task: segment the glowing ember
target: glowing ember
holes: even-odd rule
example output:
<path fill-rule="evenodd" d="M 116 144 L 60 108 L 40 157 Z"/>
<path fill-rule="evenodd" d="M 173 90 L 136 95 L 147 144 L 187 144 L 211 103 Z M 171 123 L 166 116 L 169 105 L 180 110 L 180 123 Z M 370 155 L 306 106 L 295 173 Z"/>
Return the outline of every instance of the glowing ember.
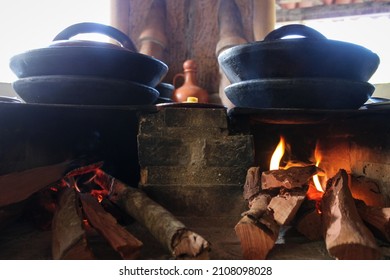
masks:
<path fill-rule="evenodd" d="M 104 198 L 104 197 L 108 196 L 108 191 L 104 190 L 97 190 L 95 189 L 90 192 L 92 196 L 93 196 L 97 199 L 100 204 Z"/>
<path fill-rule="evenodd" d="M 308 190 L 306 194 L 307 198 L 310 200 L 320 201 L 324 193 L 323 191 L 318 191 L 318 189 L 312 184 L 314 183 L 310 183 L 309 186 Z"/>
<path fill-rule="evenodd" d="M 281 136 L 280 139 L 279 143 L 276 148 L 271 158 L 269 171 L 270 170 L 278 170 L 280 165 L 280 162 L 284 154 L 285 150 L 285 140 L 283 136 Z"/>

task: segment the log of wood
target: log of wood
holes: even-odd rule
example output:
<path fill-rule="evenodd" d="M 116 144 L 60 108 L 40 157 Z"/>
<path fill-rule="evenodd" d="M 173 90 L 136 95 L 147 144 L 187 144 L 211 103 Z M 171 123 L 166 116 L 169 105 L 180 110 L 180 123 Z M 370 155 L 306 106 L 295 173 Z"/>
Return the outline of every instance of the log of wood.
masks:
<path fill-rule="evenodd" d="M 353 198 L 364 201 L 365 204 L 370 206 L 385 207 L 385 197 L 381 191 L 377 183 L 370 179 L 364 176 L 351 176 L 351 183 L 350 187 Z"/>
<path fill-rule="evenodd" d="M 387 207 L 385 208 L 370 206 L 366 205 L 363 201 L 355 200 L 358 212 L 360 216 L 363 220 L 367 224 L 373 229 L 374 234 L 378 233 L 378 237 L 390 242 L 390 208 Z"/>
<path fill-rule="evenodd" d="M 368 259 L 381 259 L 382 255 L 377 246 L 375 238 L 365 225 L 359 215 L 349 188 L 349 180 L 347 172 L 341 168 L 335 176 L 328 180 L 327 187 L 321 202 L 323 228 L 323 232 L 327 250 L 331 256 L 337 259 L 347 260 Z"/>
<path fill-rule="evenodd" d="M 273 216 L 276 222 L 280 225 L 289 225 L 295 216 L 299 208 L 305 199 L 307 188 L 302 189 L 292 190 L 288 191 L 282 188 L 280 193 L 276 196 L 272 198 L 268 206 L 269 209 L 273 212 Z"/>
<path fill-rule="evenodd" d="M 95 182 L 109 191 L 109 199 L 117 205 L 141 224 L 146 227 L 149 231 L 175 258 L 196 259 L 198 258 L 207 259 L 210 248 L 210 243 L 198 234 L 190 230 L 167 210 L 151 199 L 141 190 L 129 186 L 105 173 L 104 171 L 100 170 L 96 173 Z"/>
<path fill-rule="evenodd" d="M 119 253 L 123 259 L 136 259 L 138 256 L 143 245 L 141 241 L 136 238 L 129 232 L 124 228 L 118 224 L 116 220 L 111 214 L 107 213 L 95 198 L 90 194 L 86 193 L 79 195 L 82 203 L 82 208 L 85 215 L 90 225 L 94 228 L 106 239 L 113 249 Z"/>
<path fill-rule="evenodd" d="M 287 169 L 271 170 L 262 172 L 261 179 L 261 185 L 263 190 L 284 187 L 282 188 L 290 189 L 297 188 L 301 188 L 306 185 L 311 177 L 315 175 L 323 172 L 323 170 L 314 165 L 310 165 L 306 166 L 298 167 L 294 166 Z"/>
<path fill-rule="evenodd" d="M 86 233 L 84 228 L 79 199 L 75 190 L 71 188 L 65 188 L 61 194 L 58 204 L 58 207 L 54 215 L 52 225 L 52 255 L 53 259 L 96 259 L 87 244 Z"/>
<path fill-rule="evenodd" d="M 0 209 L 0 230 L 7 227 L 10 224 L 21 217 L 23 213 L 25 207 L 26 201 L 21 201 L 21 202 L 2 207 Z"/>
<path fill-rule="evenodd" d="M 253 197 L 249 200 L 249 210 L 247 211 L 242 214 L 244 216 L 249 216 L 255 219 L 256 220 L 262 217 L 269 209 L 268 210 L 268 205 L 271 200 L 271 196 L 268 194 L 264 193 L 260 193 Z"/>
<path fill-rule="evenodd" d="M 261 176 L 260 167 L 250 167 L 247 172 L 246 179 L 243 189 L 243 196 L 245 200 L 249 200 L 256 195 L 260 193 L 261 189 Z"/>
<path fill-rule="evenodd" d="M 29 197 L 34 193 L 56 182 L 62 178 L 66 172 L 71 162 L 64 162 L 58 164 L 50 165 L 12 173 L 0 176 L 0 207 L 22 201 Z"/>
<path fill-rule="evenodd" d="M 303 202 L 296 215 L 294 224 L 298 232 L 299 232 L 307 238 L 312 241 L 320 240 L 323 239 L 322 228 L 322 218 L 319 209 L 317 209 L 317 201 L 313 200 L 305 199 Z"/>
<path fill-rule="evenodd" d="M 279 234 L 280 227 L 275 221 L 272 213 L 267 207 L 270 197 L 268 194 L 260 194 L 252 200 L 250 204 L 250 209 L 242 214 L 243 216 L 234 228 L 237 235 L 240 241 L 243 257 L 244 259 L 253 260 L 255 259 L 260 260 L 266 259 L 268 254 L 274 246 Z"/>

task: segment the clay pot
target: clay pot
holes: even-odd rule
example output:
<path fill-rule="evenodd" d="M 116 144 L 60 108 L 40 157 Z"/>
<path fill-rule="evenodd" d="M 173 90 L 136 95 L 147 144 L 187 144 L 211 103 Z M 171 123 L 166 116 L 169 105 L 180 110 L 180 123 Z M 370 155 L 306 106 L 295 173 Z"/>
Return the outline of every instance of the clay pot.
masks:
<path fill-rule="evenodd" d="M 173 81 L 173 85 L 175 86 L 175 90 L 173 94 L 173 100 L 176 102 L 186 102 L 188 98 L 192 98 L 193 97 L 197 98 L 199 103 L 208 103 L 209 100 L 207 91 L 202 88 L 198 86 L 196 74 L 197 72 L 197 66 L 194 60 L 186 60 L 183 65 L 184 73 L 176 74 Z M 184 84 L 178 88 L 176 82 L 179 77 L 184 77 Z"/>
<path fill-rule="evenodd" d="M 13 56 L 10 60 L 10 68 L 18 78 L 22 78 L 38 76 L 59 75 L 86 76 L 93 76 L 110 79 L 121 79 L 139 83 L 153 87 L 157 85 L 165 76 L 168 71 L 168 66 L 161 61 L 150 56 L 136 52 L 136 49 L 130 38 L 125 34 L 113 27 L 97 23 L 83 22 L 68 27 L 62 31 L 57 35 L 49 46 L 24 52 Z M 87 33 L 99 33 L 107 36 L 117 41 L 120 45 L 110 43 L 82 40 L 70 40 L 77 35 Z"/>
<path fill-rule="evenodd" d="M 263 41 L 253 42 L 233 47 L 221 52 L 218 57 L 219 64 L 222 69 L 231 83 L 254 79 L 277 78 L 322 78 L 345 79 L 357 81 L 368 81 L 377 69 L 380 61 L 379 56 L 371 51 L 361 46 L 343 41 L 330 40 L 317 31 L 307 26 L 296 24 L 292 24 L 278 28 L 267 35 Z M 283 38 L 290 35 L 296 35 L 305 36 L 302 38 L 295 38 L 285 39 Z"/>

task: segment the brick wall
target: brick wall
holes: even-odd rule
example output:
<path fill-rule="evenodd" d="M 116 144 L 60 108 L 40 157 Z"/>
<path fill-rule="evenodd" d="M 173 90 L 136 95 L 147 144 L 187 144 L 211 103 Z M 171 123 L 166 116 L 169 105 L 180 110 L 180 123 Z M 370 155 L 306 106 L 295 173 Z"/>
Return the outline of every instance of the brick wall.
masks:
<path fill-rule="evenodd" d="M 253 164 L 254 156 L 253 139 L 251 135 L 233 134 L 229 129 L 229 121 L 225 108 L 203 108 L 167 107 L 154 114 L 143 114 L 140 118 L 140 127 L 138 137 L 139 160 L 141 169 L 141 175 L 140 186 L 154 199 L 178 215 L 221 215 L 240 214 L 245 206 L 242 197 L 242 187 L 245 181 L 247 169 Z"/>

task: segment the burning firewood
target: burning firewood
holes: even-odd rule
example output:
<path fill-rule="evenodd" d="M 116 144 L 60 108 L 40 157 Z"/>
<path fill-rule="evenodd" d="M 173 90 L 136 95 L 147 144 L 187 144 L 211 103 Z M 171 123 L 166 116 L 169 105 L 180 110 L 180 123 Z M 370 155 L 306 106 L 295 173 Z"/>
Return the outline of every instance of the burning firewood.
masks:
<path fill-rule="evenodd" d="M 295 216 L 298 210 L 305 198 L 306 194 L 307 188 L 303 188 L 305 189 L 301 189 L 289 190 L 281 189 L 279 194 L 271 199 L 270 204 L 269 202 L 268 208 L 273 212 L 273 216 L 276 222 L 280 225 L 289 225 Z"/>
<path fill-rule="evenodd" d="M 317 201 L 309 199 L 305 199 L 302 204 L 296 215 L 295 220 L 295 229 L 302 234 L 307 238 L 312 241 L 320 240 L 323 239 L 322 228 L 322 218 L 320 213 L 317 207 Z"/>
<path fill-rule="evenodd" d="M 362 200 L 365 204 L 370 206 L 385 207 L 385 203 L 384 198 L 385 197 L 381 191 L 377 183 L 370 179 L 364 176 L 351 176 L 351 182 L 350 187 L 352 195 L 356 199 Z"/>
<path fill-rule="evenodd" d="M 356 204 L 358 212 L 360 216 L 363 220 L 365 222 L 376 230 L 380 235 L 380 237 L 390 242 L 390 208 L 385 208 L 370 206 L 366 205 L 363 201 L 356 200 Z"/>
<path fill-rule="evenodd" d="M 271 195 L 261 191 L 261 182 L 260 169 L 257 167 L 252 167 L 248 169 L 243 193 L 244 197 L 248 202 L 249 210 L 243 213 L 241 218 L 234 228 L 237 236 L 239 238 L 244 259 L 266 259 L 268 254 L 274 246 L 279 234 L 279 226 L 275 221 L 272 213 L 268 207 L 268 205 L 271 199 Z"/>
<path fill-rule="evenodd" d="M 332 179 L 328 180 L 327 187 L 321 202 L 322 217 L 325 243 L 329 254 L 337 259 L 351 260 L 354 259 L 381 259 L 382 257 L 373 235 L 364 224 L 360 217 L 353 198 L 349 188 L 349 180 L 348 175 L 345 170 L 341 169 Z"/>
<path fill-rule="evenodd" d="M 82 203 L 82 208 L 88 221 L 91 225 L 94 228 L 110 243 L 111 247 L 121 255 L 123 259 L 135 259 L 139 254 L 141 248 L 143 244 L 136 238 L 125 229 L 118 224 L 116 219 L 110 214 L 106 212 L 96 199 L 90 194 L 86 193 L 84 194 L 80 194 L 80 198 Z"/>
<path fill-rule="evenodd" d="M 264 171 L 261 176 L 261 186 L 263 190 L 283 187 L 287 189 L 300 188 L 306 185 L 310 178 L 315 175 L 323 172 L 323 170 L 314 165 L 309 165 L 307 166 L 294 166 L 287 169 L 283 169 Z"/>
<path fill-rule="evenodd" d="M 208 258 L 208 253 L 210 249 L 210 243 L 198 234 L 190 230 L 167 210 L 147 196 L 143 191 L 129 186 L 98 169 L 94 178 L 96 183 L 109 191 L 109 199 L 116 204 L 129 215 L 131 216 L 148 229 L 151 234 L 168 250 L 177 258 L 193 259 L 202 258 Z"/>
<path fill-rule="evenodd" d="M 54 215 L 52 225 L 52 255 L 53 259 L 94 259 L 95 257 L 87 245 L 86 232 L 83 226 L 83 220 L 77 194 L 75 190 L 71 188 L 67 188 L 63 190 L 59 200 L 58 207 Z"/>
<path fill-rule="evenodd" d="M 238 223 L 235 227 L 236 233 L 240 240 L 244 258 L 249 259 L 265 259 L 270 250 L 272 249 L 279 234 L 280 226 L 289 224 L 293 219 L 299 208 L 305 198 L 307 189 L 307 183 L 312 176 L 323 171 L 314 165 L 308 166 L 295 166 L 287 169 L 266 171 L 260 175 L 259 167 L 253 167 L 248 169 L 244 189 L 244 197 L 249 203 L 249 210 L 243 214 L 243 218 Z M 275 190 L 280 192 L 273 194 Z"/>
<path fill-rule="evenodd" d="M 274 246 L 279 234 L 279 226 L 275 221 L 272 213 L 268 208 L 268 204 L 271 198 L 268 194 L 258 194 L 250 203 L 250 209 L 242 214 L 243 216 L 239 222 L 235 225 L 235 231 L 240 241 L 242 250 L 243 258 L 246 259 L 265 259 L 270 251 Z"/>
<path fill-rule="evenodd" d="M 243 196 L 245 200 L 249 200 L 260 192 L 262 188 L 261 185 L 261 174 L 260 167 L 252 167 L 248 169 L 245 182 Z"/>
<path fill-rule="evenodd" d="M 70 162 L 64 162 L 58 164 L 40 167 L 0 176 L 0 207 L 12 204 L 13 203 L 20 202 L 31 196 L 33 194 L 45 188 L 49 185 L 54 183 L 62 178 L 69 167 Z"/>

